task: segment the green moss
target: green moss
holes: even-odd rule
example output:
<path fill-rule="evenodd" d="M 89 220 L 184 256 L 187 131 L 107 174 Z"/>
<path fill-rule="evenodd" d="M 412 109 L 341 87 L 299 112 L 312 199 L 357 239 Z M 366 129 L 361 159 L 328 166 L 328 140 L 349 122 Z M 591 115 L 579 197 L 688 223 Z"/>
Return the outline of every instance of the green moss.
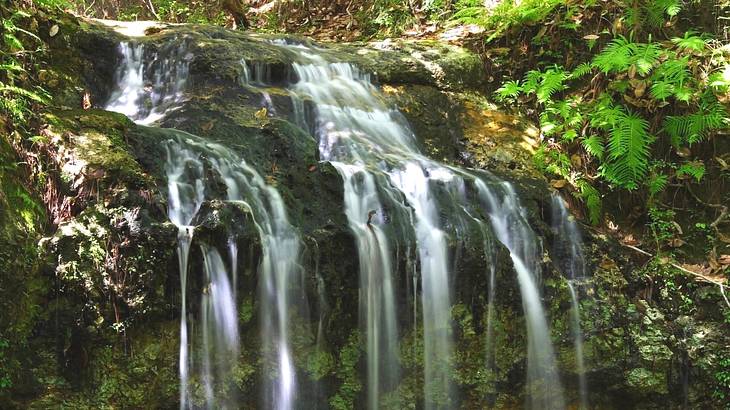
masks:
<path fill-rule="evenodd" d="M 362 389 L 362 383 L 358 376 L 358 372 L 357 367 L 363 351 L 361 332 L 356 329 L 351 332 L 346 344 L 340 351 L 338 359 L 339 366 L 335 372 L 337 378 L 341 383 L 336 394 L 329 399 L 329 403 L 332 408 L 338 410 L 343 410 L 355 408 L 355 401 Z"/>

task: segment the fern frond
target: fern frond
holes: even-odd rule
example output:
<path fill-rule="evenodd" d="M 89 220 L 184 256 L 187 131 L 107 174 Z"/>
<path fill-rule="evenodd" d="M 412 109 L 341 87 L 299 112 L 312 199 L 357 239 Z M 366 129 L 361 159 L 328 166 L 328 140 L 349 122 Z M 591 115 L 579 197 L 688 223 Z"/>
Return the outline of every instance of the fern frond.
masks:
<path fill-rule="evenodd" d="M 699 52 L 705 51 L 707 44 L 708 40 L 706 35 L 699 35 L 696 31 L 690 30 L 685 33 L 683 37 L 675 37 L 670 40 L 676 45 L 678 49 L 685 50 L 691 50 Z"/>
<path fill-rule="evenodd" d="M 566 88 L 564 82 L 567 78 L 567 74 L 560 66 L 555 66 L 548 69 L 542 74 L 542 78 L 536 91 L 536 95 L 539 102 L 544 104 L 550 100 L 553 94 Z"/>
<path fill-rule="evenodd" d="M 695 161 L 689 162 L 683 164 L 678 168 L 676 173 L 678 177 L 691 177 L 695 179 L 695 181 L 699 183 L 705 175 L 705 167 L 703 163 L 699 161 Z"/>
<path fill-rule="evenodd" d="M 542 77 L 542 73 L 537 70 L 531 70 L 526 73 L 524 78 L 522 87 L 525 94 L 530 94 L 536 92 Z"/>
<path fill-rule="evenodd" d="M 647 186 L 651 196 L 653 196 L 661 192 L 666 188 L 668 181 L 668 176 L 660 173 L 661 174 L 653 174 L 647 182 Z"/>
<path fill-rule="evenodd" d="M 704 103 L 700 104 L 698 111 L 691 114 L 679 116 L 669 116 L 665 118 L 663 130 L 669 135 L 674 145 L 679 145 L 682 141 L 691 145 L 705 139 L 710 131 L 722 128 L 726 125 L 728 114 L 723 106 L 716 101 L 711 103 Z"/>
<path fill-rule="evenodd" d="M 637 43 L 631 60 L 636 67 L 636 71 L 643 76 L 646 76 L 652 69 L 661 54 L 661 47 L 656 43 L 641 44 Z"/>
<path fill-rule="evenodd" d="M 635 53 L 636 49 L 636 44 L 628 40 L 623 36 L 619 36 L 611 41 L 594 59 L 592 63 L 594 67 L 605 73 L 627 71 L 631 65 L 632 61 L 632 57 Z"/>
<path fill-rule="evenodd" d="M 592 71 L 592 65 L 588 63 L 584 62 L 577 66 L 569 75 L 569 79 L 577 79 L 582 77 L 588 74 Z"/>
<path fill-rule="evenodd" d="M 599 191 L 587 181 L 583 179 L 576 180 L 576 186 L 578 187 L 579 191 L 577 196 L 586 204 L 586 206 L 591 224 L 596 225 L 600 222 L 601 211 L 602 205 Z"/>
<path fill-rule="evenodd" d="M 621 109 L 609 133 L 608 150 L 608 160 L 604 165 L 602 171 L 605 177 L 610 181 L 620 186 L 630 190 L 638 187 L 638 182 L 645 176 L 648 169 L 649 147 L 655 138 L 648 133 L 649 123 L 639 115 L 625 109 Z"/>
<path fill-rule="evenodd" d="M 48 96 L 40 93 L 28 90 L 18 87 L 10 85 L 6 85 L 0 82 L 0 94 L 6 93 L 7 94 L 14 94 L 28 99 L 34 101 L 38 103 L 47 103 L 49 99 Z"/>
<path fill-rule="evenodd" d="M 505 100 L 509 98 L 514 98 L 518 96 L 522 90 L 519 80 L 511 80 L 506 82 L 498 89 L 495 92 L 497 99 L 501 101 Z"/>
<path fill-rule="evenodd" d="M 603 140 L 597 135 L 591 135 L 581 141 L 584 148 L 590 155 L 599 159 L 602 159 L 605 151 Z"/>

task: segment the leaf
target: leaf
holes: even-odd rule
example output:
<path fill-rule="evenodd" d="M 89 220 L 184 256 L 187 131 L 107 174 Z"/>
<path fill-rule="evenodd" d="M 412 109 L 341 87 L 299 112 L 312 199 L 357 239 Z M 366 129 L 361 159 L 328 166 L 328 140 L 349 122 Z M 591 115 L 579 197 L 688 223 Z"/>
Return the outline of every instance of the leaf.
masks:
<path fill-rule="evenodd" d="M 699 183 L 702 179 L 705 174 L 705 168 L 704 164 L 700 161 L 691 161 L 693 162 L 688 162 L 680 166 L 676 173 L 678 178 L 682 179 L 691 177 L 695 179 Z"/>
<path fill-rule="evenodd" d="M 676 45 L 678 49 L 685 50 L 690 50 L 700 52 L 705 51 L 707 44 L 707 39 L 705 35 L 697 35 L 697 32 L 690 30 L 685 33 L 683 37 L 675 37 L 670 40 Z"/>
<path fill-rule="evenodd" d="M 602 159 L 605 151 L 602 139 L 597 135 L 592 135 L 582 140 L 582 144 L 587 153 L 596 158 Z"/>

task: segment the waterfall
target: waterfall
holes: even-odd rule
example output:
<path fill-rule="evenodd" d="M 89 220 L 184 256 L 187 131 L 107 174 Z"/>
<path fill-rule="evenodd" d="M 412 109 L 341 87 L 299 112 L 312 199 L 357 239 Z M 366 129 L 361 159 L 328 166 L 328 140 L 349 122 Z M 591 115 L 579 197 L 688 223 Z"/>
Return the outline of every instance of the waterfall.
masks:
<path fill-rule="evenodd" d="M 345 214 L 358 251 L 360 324 L 363 331 L 366 356 L 366 408 L 380 409 L 385 399 L 396 401 L 402 373 L 399 318 L 414 314 L 414 325 L 423 335 L 423 409 L 455 409 L 460 401 L 454 386 L 453 293 L 459 259 L 458 246 L 480 235 L 487 281 L 486 343 L 486 371 L 492 371 L 495 359 L 496 252 L 500 242 L 509 252 L 521 294 L 527 332 L 527 406 L 534 409 L 559 409 L 565 406 L 547 319 L 540 295 L 542 248 L 512 185 L 487 173 L 453 167 L 430 159 L 421 153 L 418 140 L 399 111 L 388 106 L 367 73 L 350 63 L 328 61 L 323 50 L 278 41 L 271 44 L 285 50 L 297 60 L 291 65 L 297 81 L 289 86 L 296 123 L 316 136 L 320 160 L 329 162 L 337 171 L 343 183 Z M 178 253 L 181 286 L 180 361 L 180 405 L 183 410 L 199 406 L 193 394 L 198 381 L 208 408 L 235 408 L 238 403 L 226 392 L 241 351 L 237 320 L 238 250 L 234 226 L 228 226 L 222 243 L 199 245 L 204 286 L 200 296 L 200 326 L 189 334 L 193 319 L 188 312 L 187 284 L 192 264 L 190 260 L 195 227 L 205 215 L 198 215 L 206 200 L 243 210 L 249 216 L 262 243 L 258 282 L 263 372 L 263 408 L 286 410 L 299 407 L 291 317 L 304 299 L 304 272 L 300 265 L 301 243 L 298 231 L 290 224 L 282 197 L 259 173 L 233 150 L 181 131 L 165 130 L 166 172 L 168 183 L 169 218 L 179 228 Z M 121 43 L 122 60 L 107 109 L 124 113 L 142 125 L 156 122 L 186 101 L 184 93 L 191 57 L 183 40 L 153 49 L 143 44 Z M 242 60 L 241 87 L 259 92 L 269 115 L 276 115 L 275 105 L 267 91 L 272 75 L 269 64 Z M 583 377 L 582 344 L 576 294 L 569 283 L 574 302 L 573 319 L 579 373 Z M 398 295 L 414 295 L 412 312 L 398 312 Z M 192 352 L 193 332 L 201 338 L 200 349 Z M 317 343 L 323 340 L 321 315 Z M 406 259 L 406 272 L 400 272 L 401 260 Z M 565 222 L 555 229 L 573 229 Z M 478 233 L 468 232 L 476 224 Z M 581 396 L 586 380 L 581 379 Z M 225 195 L 217 194 L 225 185 Z"/>
<path fill-rule="evenodd" d="M 183 92 L 188 78 L 189 66 L 192 56 L 187 50 L 187 42 L 183 39 L 176 39 L 165 44 L 158 50 L 150 50 L 141 43 L 121 42 L 119 48 L 122 60 L 115 75 L 115 88 L 112 92 L 105 108 L 108 110 L 123 113 L 139 124 L 150 124 L 163 118 L 168 112 L 177 108 L 184 99 Z"/>
<path fill-rule="evenodd" d="M 528 347 L 527 357 L 528 371 L 528 387 L 529 407 L 533 409 L 553 409 L 565 407 L 549 330 L 537 285 L 540 280 L 539 265 L 542 256 L 537 238 L 527 222 L 526 217 L 512 185 L 506 182 L 499 183 L 495 189 L 491 189 L 481 180 L 476 180 L 477 190 L 488 211 L 497 238 L 509 251 L 518 278 L 527 325 Z"/>
<path fill-rule="evenodd" d="M 190 250 L 193 239 L 195 219 L 204 201 L 218 198 L 209 197 L 215 190 L 208 187 L 206 171 L 212 170 L 226 186 L 226 202 L 243 207 L 251 213 L 261 240 L 262 254 L 259 270 L 259 284 L 262 342 L 267 365 L 265 378 L 276 376 L 267 389 L 264 407 L 285 410 L 293 408 L 296 397 L 296 378 L 290 343 L 289 312 L 296 300 L 303 300 L 302 271 L 299 264 L 300 244 L 299 235 L 289 222 L 283 201 L 277 190 L 267 184 L 261 175 L 233 152 L 220 145 L 207 143 L 199 137 L 170 129 L 165 131 L 170 137 L 165 146 L 167 154 L 165 169 L 168 181 L 168 212 L 170 220 L 178 227 L 178 253 L 181 288 L 181 311 L 179 373 L 180 379 L 180 409 L 195 408 L 191 394 L 190 377 L 195 364 L 191 350 L 192 340 L 188 332 L 187 285 Z M 201 331 L 202 341 L 200 377 L 205 397 L 205 407 L 209 409 L 236 407 L 235 400 L 227 395 L 225 385 L 230 382 L 230 374 L 238 361 L 240 343 L 237 323 L 238 249 L 235 238 L 229 237 L 227 247 L 230 263 L 230 273 L 218 249 L 210 245 L 200 245 L 205 285 L 201 297 Z M 120 43 L 121 64 L 116 75 L 116 86 L 105 108 L 126 114 L 139 124 L 149 124 L 159 120 L 182 104 L 191 56 L 184 41 L 166 43 L 160 51 L 147 53 L 143 44 Z M 267 76 L 257 72 L 256 78 L 262 80 Z"/>
<path fill-rule="evenodd" d="M 562 268 L 567 274 L 567 283 L 571 298 L 571 331 L 573 336 L 578 380 L 580 404 L 582 409 L 588 409 L 588 390 L 583 352 L 583 334 L 580 321 L 580 306 L 575 287 L 575 282 L 584 279 L 586 275 L 586 267 L 582 247 L 581 235 L 576 222 L 567 210 L 563 200 L 555 193 L 551 201 L 552 216 L 551 220 L 555 238 L 554 253 L 561 262 Z"/>
<path fill-rule="evenodd" d="M 283 200 L 276 189 L 266 184 L 264 178 L 233 152 L 218 144 L 207 143 L 195 136 L 169 130 L 171 138 L 167 143 L 169 155 L 168 166 L 171 170 L 184 169 L 187 179 L 183 186 L 202 185 L 202 176 L 189 170 L 211 169 L 226 186 L 226 201 L 250 211 L 262 242 L 262 255 L 259 270 L 259 290 L 261 301 L 261 314 L 262 342 L 267 363 L 275 364 L 266 368 L 266 376 L 277 375 L 273 385 L 266 383 L 270 387 L 265 398 L 266 408 L 291 409 L 296 398 L 296 381 L 290 341 L 289 309 L 294 305 L 293 299 L 303 299 L 298 284 L 302 281 L 299 263 L 300 243 L 298 234 L 289 223 Z M 207 408 L 223 407 L 227 400 L 218 396 L 214 386 L 226 383 L 227 376 L 238 359 L 238 336 L 235 291 L 231 284 L 235 279 L 237 249 L 229 239 L 227 243 L 232 265 L 230 279 L 218 249 L 202 247 L 207 284 L 202 296 L 203 369 L 201 376 L 205 389 Z M 168 172 L 168 179 L 175 182 L 181 179 L 179 173 Z M 217 372 L 210 363 L 217 358 Z M 181 377 L 188 372 L 181 367 Z M 170 204 L 176 203 L 171 195 Z M 195 166 L 185 165 L 192 162 Z"/>
<path fill-rule="evenodd" d="M 369 408 L 377 408 L 380 395 L 381 363 L 391 363 L 389 346 L 397 341 L 377 342 L 394 333 L 389 324 L 389 303 L 381 303 L 391 298 L 392 268 L 385 262 L 393 253 L 387 238 L 382 235 L 385 226 L 398 219 L 398 201 L 406 204 L 417 247 L 421 280 L 421 302 L 424 345 L 424 402 L 426 408 L 452 408 L 456 402 L 452 385 L 451 285 L 452 277 L 448 238 L 461 236 L 454 228 L 475 217 L 467 210 L 481 204 L 472 204 L 450 214 L 452 229 L 445 228 L 441 213 L 446 204 L 438 198 L 445 196 L 452 204 L 468 202 L 465 185 L 473 184 L 490 212 L 490 223 L 500 241 L 510 250 L 520 286 L 527 321 L 528 345 L 528 394 L 532 408 L 563 408 L 564 404 L 548 327 L 538 288 L 540 253 L 536 236 L 527 223 L 510 184 L 497 183 L 501 195 L 499 203 L 491 189 L 474 173 L 445 165 L 426 158 L 418 150 L 414 135 L 400 114 L 384 105 L 377 89 L 371 84 L 369 76 L 351 64 L 327 61 L 313 50 L 301 45 L 289 47 L 300 59 L 293 65 L 299 81 L 293 86 L 295 112 L 302 117 L 304 99 L 313 102 L 316 110 L 316 123 L 311 126 L 304 117 L 297 120 L 306 129 L 314 129 L 319 141 L 320 158 L 333 164 L 343 179 L 347 217 L 358 244 L 361 281 L 361 302 L 366 313 L 364 329 L 367 335 Z M 491 326 L 496 285 L 492 266 L 489 276 L 488 344 L 493 342 Z M 373 288 L 378 279 L 383 286 Z"/>
<path fill-rule="evenodd" d="M 381 103 L 376 89 L 371 85 L 369 76 L 348 63 L 329 63 L 306 46 L 288 46 L 300 55 L 301 61 L 293 65 L 299 80 L 292 88 L 296 100 L 311 99 L 316 105 L 317 116 L 315 129 L 319 142 L 320 158 L 333 164 L 342 177 L 345 191 L 345 212 L 358 246 L 361 288 L 360 303 L 367 343 L 368 408 L 379 408 L 379 398 L 397 385 L 398 378 L 398 335 L 396 322 L 394 276 L 392 265 L 394 240 L 385 236 L 386 222 L 392 220 L 413 220 L 416 228 L 412 233 L 418 245 L 422 293 L 421 301 L 424 342 L 425 401 L 428 408 L 448 407 L 451 396 L 451 371 L 452 351 L 450 310 L 451 303 L 446 235 L 442 230 L 430 183 L 442 177 L 446 182 L 449 172 L 424 158 L 414 147 L 414 137 L 397 112 L 389 109 Z M 402 166 L 394 166 L 393 162 L 402 162 Z"/>
<path fill-rule="evenodd" d="M 170 219 L 178 228 L 178 254 L 181 288 L 180 348 L 179 357 L 180 397 L 180 409 L 190 408 L 189 371 L 192 361 L 189 350 L 189 343 L 187 309 L 187 285 L 188 263 L 190 248 L 193 238 L 194 228 L 191 224 L 204 200 L 203 173 L 203 167 L 196 154 L 179 146 L 167 146 L 166 174 L 168 181 L 168 215 Z M 186 173 L 193 178 L 185 177 Z"/>

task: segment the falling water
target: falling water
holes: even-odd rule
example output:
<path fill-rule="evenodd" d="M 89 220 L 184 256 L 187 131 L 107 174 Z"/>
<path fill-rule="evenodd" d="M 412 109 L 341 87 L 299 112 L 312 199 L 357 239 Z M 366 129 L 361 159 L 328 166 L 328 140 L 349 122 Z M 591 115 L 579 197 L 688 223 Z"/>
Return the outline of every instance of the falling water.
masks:
<path fill-rule="evenodd" d="M 392 240 L 384 234 L 385 226 L 393 220 L 414 219 L 420 264 L 424 335 L 425 391 L 427 408 L 446 406 L 451 398 L 451 363 L 452 349 L 447 245 L 430 184 L 440 178 L 447 182 L 449 172 L 421 156 L 415 147 L 414 137 L 398 113 L 385 107 L 380 101 L 377 90 L 372 86 L 368 75 L 348 63 L 330 63 L 302 45 L 289 47 L 299 53 L 301 61 L 293 66 L 300 82 L 293 86 L 293 93 L 301 99 L 311 99 L 316 105 L 317 116 L 315 129 L 319 142 L 320 157 L 334 165 L 342 177 L 345 189 L 345 207 L 350 227 L 356 238 L 358 246 L 361 287 L 361 308 L 367 341 L 368 373 L 368 407 L 375 409 L 382 394 L 393 388 L 397 382 L 397 331 L 394 295 L 392 258 L 394 254 Z M 410 211 L 403 207 L 401 198 L 405 198 Z M 306 118 L 300 118 L 299 123 L 305 123 Z"/>
<path fill-rule="evenodd" d="M 541 249 L 539 240 L 530 228 L 512 186 L 489 175 L 482 176 L 430 160 L 420 153 L 415 137 L 399 112 L 386 106 L 378 90 L 371 84 L 369 75 L 348 63 L 328 62 L 318 50 L 300 45 L 277 44 L 297 56 L 293 67 L 298 81 L 291 86 L 296 121 L 318 137 L 320 159 L 331 163 L 343 179 L 345 212 L 357 245 L 359 259 L 361 323 L 366 335 L 367 363 L 367 407 L 377 410 L 384 395 L 393 393 L 400 380 L 396 286 L 400 245 L 405 245 L 407 260 L 413 245 L 417 256 L 412 275 L 414 295 L 420 278 L 420 300 L 424 353 L 424 408 L 431 409 L 453 408 L 458 402 L 452 385 L 453 363 L 451 293 L 456 257 L 450 254 L 454 241 L 463 241 L 463 227 L 476 221 L 480 225 L 486 260 L 493 261 L 492 234 L 509 250 L 521 291 L 528 336 L 528 395 L 530 408 L 564 408 L 564 404 L 547 322 L 539 293 Z M 250 211 L 262 242 L 259 288 L 265 382 L 263 407 L 289 410 L 297 404 L 297 386 L 292 353 L 290 315 L 302 296 L 302 270 L 299 265 L 300 241 L 296 230 L 290 225 L 281 196 L 258 173 L 230 150 L 191 135 L 170 130 L 170 140 L 166 146 L 170 220 L 180 228 L 178 251 L 182 289 L 180 367 L 180 408 L 192 408 L 189 376 L 194 367 L 189 345 L 186 293 L 188 261 L 196 216 L 202 204 L 216 190 L 206 189 L 211 170 L 226 185 L 226 203 Z M 201 297 L 202 344 L 200 378 L 208 408 L 236 407 L 220 392 L 233 363 L 237 361 L 239 340 L 236 320 L 237 248 L 234 239 L 227 243 L 230 272 L 215 246 L 201 246 L 206 286 Z M 177 47 L 148 52 L 143 45 L 121 44 L 122 64 L 117 75 L 117 86 L 106 108 L 125 113 L 139 123 L 154 123 L 185 100 L 183 92 L 191 57 L 183 43 Z M 270 82 L 271 74 L 266 64 L 243 62 L 241 85 L 254 88 Z M 494 264 L 488 267 L 487 346 L 493 345 L 494 299 L 497 285 Z M 315 106 L 314 122 L 305 114 L 305 100 Z M 272 100 L 261 89 L 262 105 L 273 110 Z M 474 188 L 480 201 L 472 201 L 465 191 Z M 448 221 L 441 214 L 451 206 Z"/>
<path fill-rule="evenodd" d="M 159 51 L 148 50 L 140 43 L 121 42 L 119 47 L 122 60 L 115 76 L 116 87 L 112 92 L 105 108 L 108 110 L 123 113 L 139 124 L 150 124 L 163 118 L 167 112 L 176 108 L 184 99 L 183 93 L 188 76 L 190 62 L 193 55 L 187 52 L 187 43 L 183 40 L 178 40 L 165 43 Z"/>
<path fill-rule="evenodd" d="M 562 199 L 557 195 L 552 195 L 552 224 L 555 237 L 554 253 L 561 262 L 568 277 L 567 282 L 571 298 L 571 329 L 573 337 L 578 378 L 580 403 L 582 409 L 588 409 L 588 391 L 583 351 L 583 335 L 580 320 L 580 308 L 574 282 L 585 278 L 585 260 L 583 255 L 581 235 L 575 220 L 568 212 Z"/>
<path fill-rule="evenodd" d="M 187 282 L 189 258 L 194 229 L 193 222 L 207 194 L 216 190 L 206 188 L 206 170 L 213 169 L 227 187 L 226 201 L 233 204 L 239 204 L 251 212 L 262 243 L 262 256 L 259 271 L 260 282 L 262 335 L 267 365 L 266 376 L 276 375 L 275 385 L 266 393 L 265 408 L 291 409 L 296 398 L 295 372 L 290 343 L 289 311 L 293 304 L 292 299 L 303 300 L 302 289 L 296 289 L 302 282 L 299 263 L 300 243 L 298 235 L 288 221 L 282 197 L 254 169 L 225 147 L 206 143 L 198 137 L 173 130 L 165 130 L 171 136 L 166 145 L 167 154 L 166 171 L 168 180 L 169 218 L 179 227 L 178 253 L 182 293 L 180 339 L 180 409 L 191 409 L 190 373 L 194 363 L 190 349 L 189 321 L 187 311 Z M 237 244 L 229 238 L 228 248 L 231 270 L 230 275 L 219 252 L 215 247 L 201 246 L 205 283 L 201 299 L 202 364 L 200 377 L 205 393 L 206 407 L 210 409 L 234 407 L 231 398 L 225 396 L 223 384 L 229 383 L 232 368 L 238 360 L 239 342 L 236 307 L 237 269 Z M 161 51 L 147 54 L 143 45 L 120 44 L 122 63 L 117 73 L 117 86 L 107 105 L 107 109 L 124 113 L 141 125 L 157 121 L 184 101 L 184 88 L 192 55 L 186 52 L 185 41 L 166 44 Z M 256 79 L 263 81 L 267 73 L 256 74 Z"/>
<path fill-rule="evenodd" d="M 300 241 L 298 235 L 288 221 L 283 201 L 277 190 L 266 184 L 264 178 L 242 160 L 223 146 L 205 142 L 197 137 L 170 130 L 173 139 L 168 142 L 168 167 L 172 170 L 185 169 L 183 174 L 168 171 L 168 180 L 173 181 L 185 180 L 183 185 L 202 184 L 201 176 L 188 170 L 211 168 L 226 186 L 226 202 L 237 204 L 251 212 L 262 242 L 262 257 L 259 271 L 260 279 L 262 337 L 267 363 L 275 363 L 266 369 L 266 375 L 277 375 L 276 385 L 267 393 L 265 408 L 288 409 L 292 408 L 296 395 L 295 373 L 290 344 L 289 310 L 292 305 L 293 293 L 301 279 L 301 270 L 299 266 Z M 221 408 L 225 402 L 215 394 L 214 385 L 225 383 L 230 367 L 225 364 L 236 363 L 238 352 L 238 337 L 235 302 L 235 292 L 230 282 L 237 276 L 227 274 L 223 260 L 217 250 L 204 247 L 201 251 L 203 255 L 206 278 L 209 284 L 204 290 L 202 300 L 203 364 L 202 379 L 205 387 L 207 408 Z M 235 262 L 236 249 L 229 240 L 229 254 Z M 217 357 L 217 373 L 209 362 Z"/>
<path fill-rule="evenodd" d="M 537 284 L 540 280 L 539 265 L 541 254 L 537 238 L 527 222 L 522 208 L 511 184 L 503 181 L 491 189 L 481 180 L 475 181 L 478 192 L 488 211 L 497 239 L 508 248 L 517 274 L 527 323 L 528 349 L 527 355 L 529 407 L 533 409 L 557 409 L 565 407 L 548 326 L 544 310 L 542 306 Z"/>
<path fill-rule="evenodd" d="M 187 315 L 187 285 L 188 263 L 190 248 L 193 237 L 194 228 L 191 224 L 204 200 L 203 173 L 203 167 L 196 154 L 179 146 L 167 146 L 166 174 L 168 181 L 168 215 L 170 219 L 178 228 L 178 254 L 181 288 L 181 313 L 179 367 L 180 385 L 180 409 L 190 408 L 189 371 L 192 360 L 189 353 L 188 320 Z M 186 178 L 185 174 L 193 176 Z"/>

